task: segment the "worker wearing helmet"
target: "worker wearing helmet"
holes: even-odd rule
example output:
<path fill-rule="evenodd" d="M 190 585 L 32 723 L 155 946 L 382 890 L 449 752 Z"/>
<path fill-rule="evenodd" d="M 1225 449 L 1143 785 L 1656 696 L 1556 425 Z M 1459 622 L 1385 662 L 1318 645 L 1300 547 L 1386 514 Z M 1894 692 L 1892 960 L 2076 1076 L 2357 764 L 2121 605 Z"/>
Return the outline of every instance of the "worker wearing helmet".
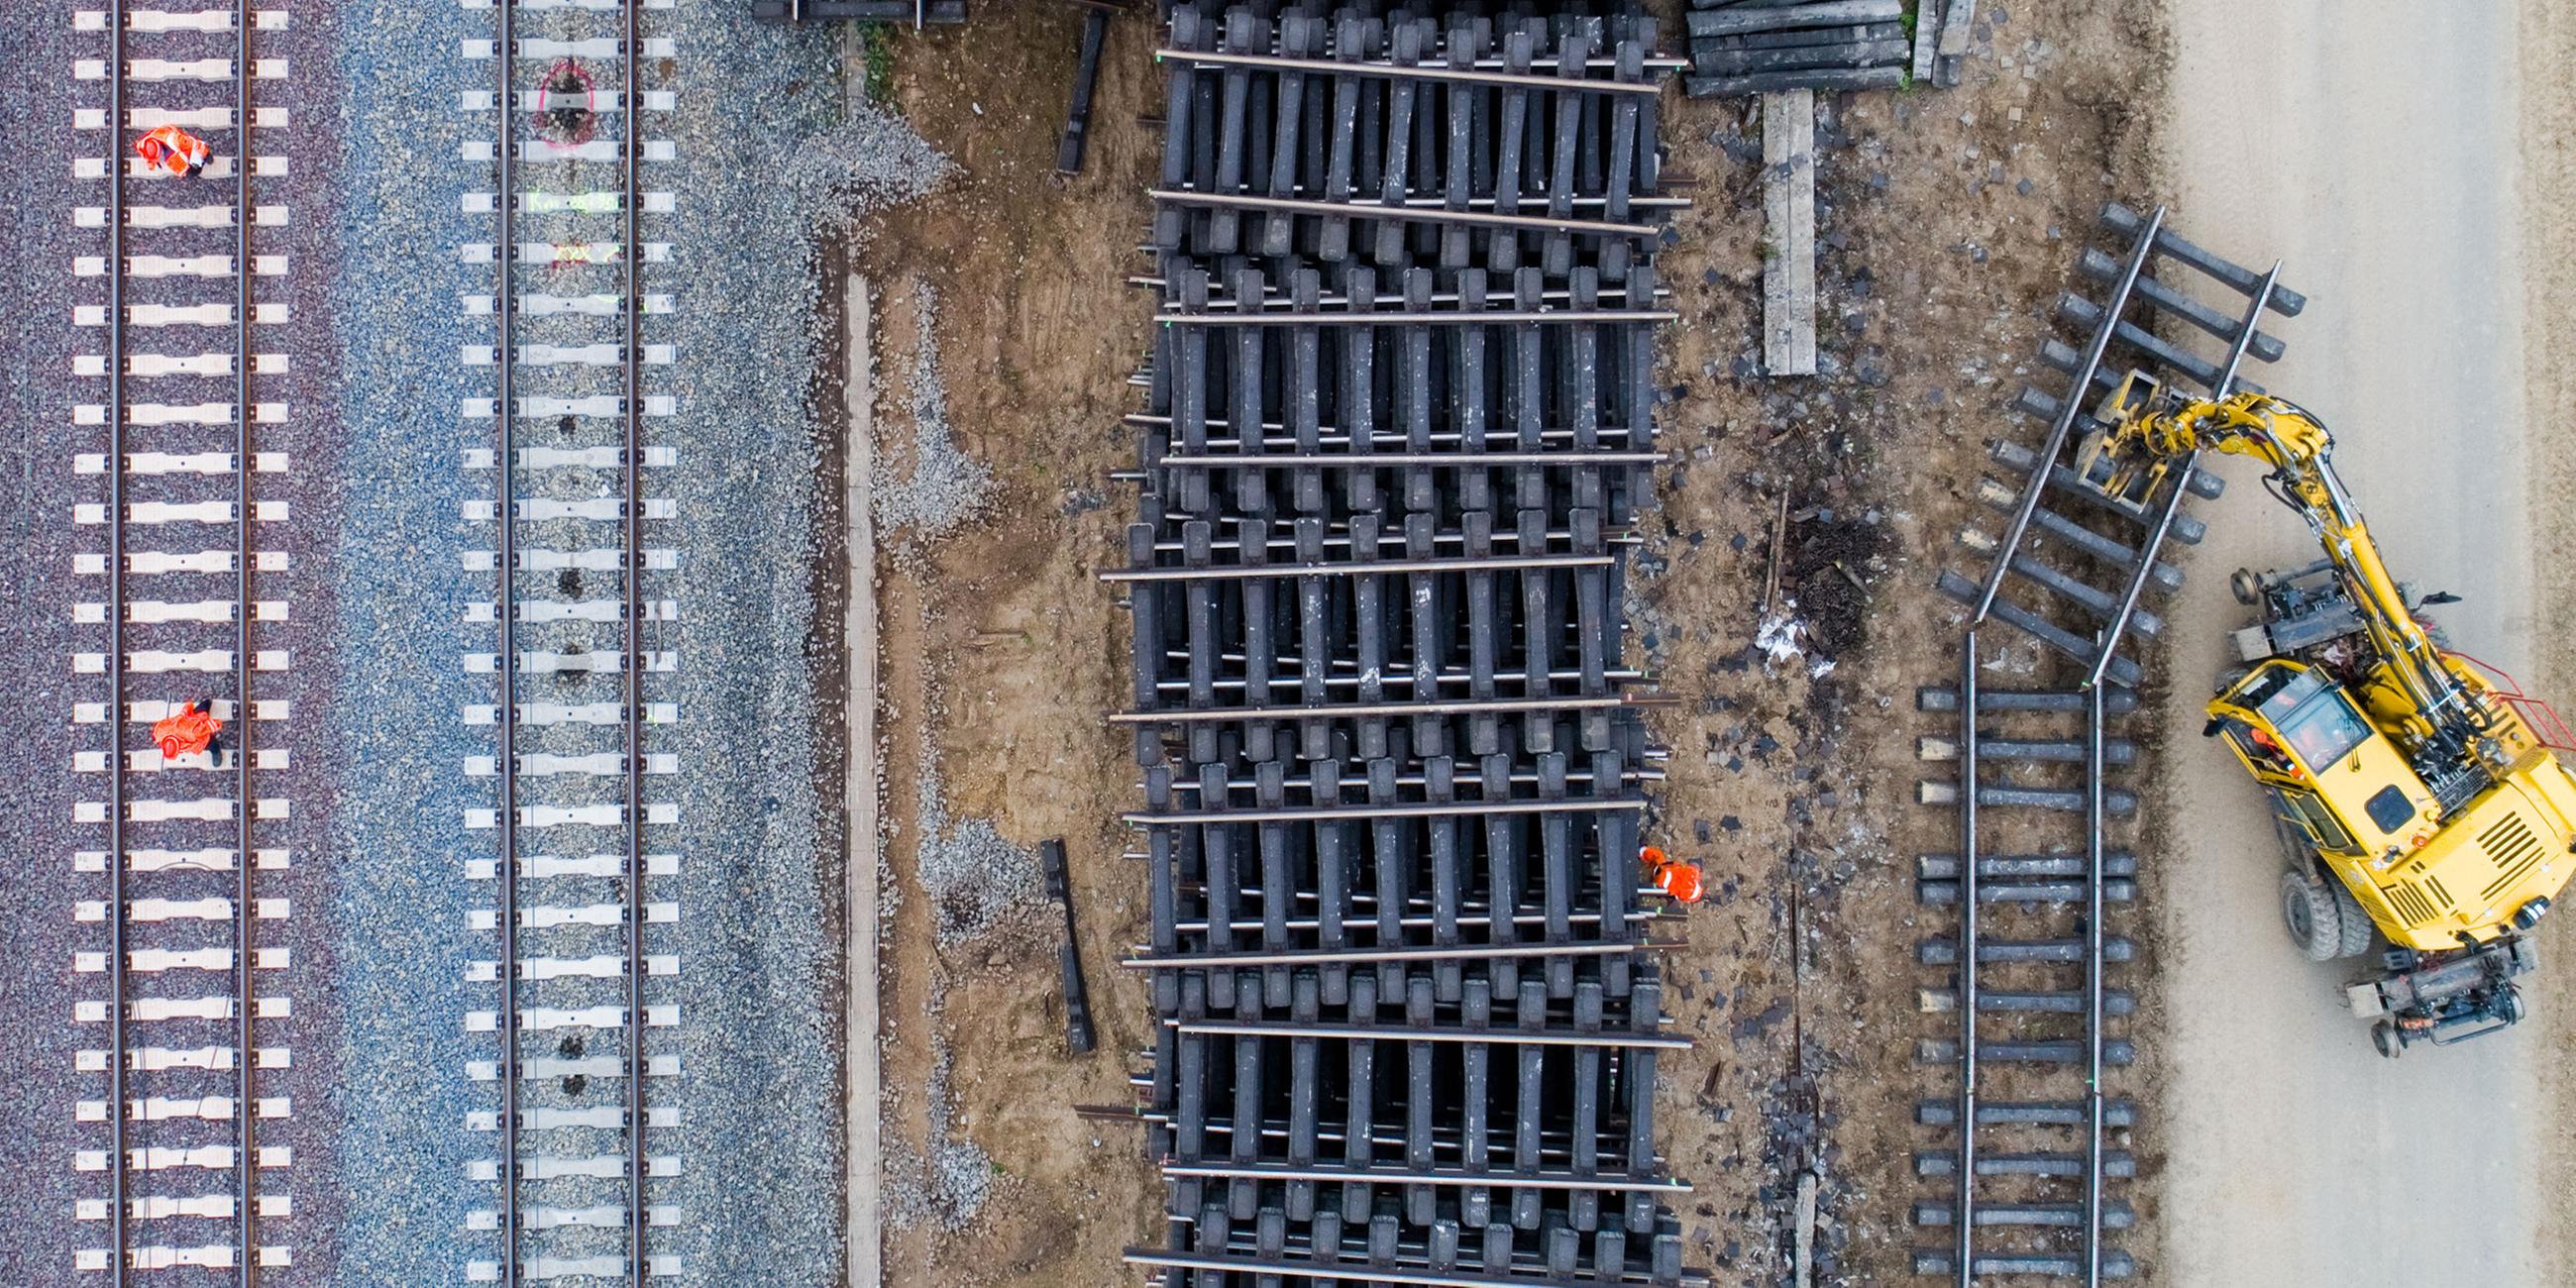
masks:
<path fill-rule="evenodd" d="M 1700 868 L 1695 864 L 1669 859 L 1659 848 L 1649 846 L 1641 848 L 1640 857 L 1650 884 L 1679 904 L 1688 905 L 1700 902 L 1704 894 L 1704 880 Z"/>
<path fill-rule="evenodd" d="M 176 713 L 155 723 L 152 728 L 152 738 L 159 748 L 165 762 L 182 755 L 203 752 L 213 755 L 220 752 L 219 734 L 224 724 L 211 715 L 212 701 L 209 697 L 183 707 Z"/>
<path fill-rule="evenodd" d="M 211 149 L 203 140 L 174 125 L 164 124 L 153 129 L 136 142 L 135 150 L 143 159 L 148 169 L 158 169 L 178 177 L 192 177 L 199 173 L 211 158 Z"/>

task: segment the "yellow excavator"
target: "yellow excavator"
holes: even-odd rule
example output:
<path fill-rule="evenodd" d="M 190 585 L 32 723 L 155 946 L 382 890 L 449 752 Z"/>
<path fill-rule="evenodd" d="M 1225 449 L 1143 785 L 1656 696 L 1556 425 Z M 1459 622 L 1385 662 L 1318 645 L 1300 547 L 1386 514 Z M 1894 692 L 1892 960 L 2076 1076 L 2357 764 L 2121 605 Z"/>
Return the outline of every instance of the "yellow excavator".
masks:
<path fill-rule="evenodd" d="M 2418 614 L 2455 596 L 2415 596 L 2388 573 L 2361 515 L 2331 466 L 2332 436 L 2312 414 L 2278 397 L 2242 392 L 2220 400 L 2190 397 L 2132 377 L 2105 401 L 2081 471 L 2114 496 L 2148 495 L 2204 451 L 2251 457 L 2271 466 L 2265 485 L 2316 532 L 2324 557 L 2304 567 L 2234 574 L 2232 589 L 2260 618 L 2234 638 L 2246 670 L 2229 676 L 2209 704 L 2205 735 L 2220 740 L 2270 793 L 2290 865 L 2280 882 L 2285 923 L 2311 961 L 2364 957 L 2384 938 L 2374 971 L 2349 985 L 2346 998 L 2389 1058 L 2420 1042 L 2441 1046 L 2510 1027 L 2525 1013 L 2514 979 L 2537 967 L 2532 932 L 2576 868 L 2576 780 L 2555 752 L 2576 749 L 2576 737 L 2547 705 L 2523 695 L 2505 674 L 2445 647 Z"/>

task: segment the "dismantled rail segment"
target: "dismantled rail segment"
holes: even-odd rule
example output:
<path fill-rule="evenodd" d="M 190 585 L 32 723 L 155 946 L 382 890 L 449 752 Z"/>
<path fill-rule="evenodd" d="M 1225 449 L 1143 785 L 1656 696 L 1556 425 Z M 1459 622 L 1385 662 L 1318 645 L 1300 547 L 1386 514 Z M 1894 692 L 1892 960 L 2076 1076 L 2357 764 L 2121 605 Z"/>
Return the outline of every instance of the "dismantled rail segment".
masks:
<path fill-rule="evenodd" d="M 2113 733 L 2115 719 L 2133 711 L 2143 668 L 2124 646 L 2160 635 L 2154 602 L 2181 585 L 2182 572 L 2163 558 L 2167 542 L 2197 543 L 2203 526 L 2183 510 L 2188 496 L 2217 497 L 2221 480 L 2187 460 L 2128 489 L 2106 489 L 2112 465 L 2096 452 L 2107 426 L 2093 413 L 2134 379 L 2225 396 L 2255 387 L 2240 376 L 2246 359 L 2278 360 L 2282 342 L 2262 329 L 2266 313 L 2294 316 L 2305 304 L 2271 272 L 2257 273 L 2215 257 L 2169 230 L 2162 208 L 2143 216 L 2113 203 L 2101 221 L 2115 249 L 2086 249 L 2077 268 L 2094 290 L 2061 296 L 2055 316 L 2080 341 L 2046 340 L 2039 359 L 2066 380 L 2057 392 L 2025 387 L 2013 407 L 2047 428 L 2037 446 L 1998 440 L 1992 454 L 2007 476 L 1980 480 L 1977 495 L 2003 526 L 1963 530 L 1961 544 L 1988 562 L 1980 577 L 1944 570 L 1937 585 L 1969 613 L 1954 677 L 1919 693 L 1922 710 L 1957 717 L 1950 731 L 1923 739 L 1923 759 L 1952 766 L 1953 777 L 1921 784 L 1922 801 L 1956 809 L 1958 851 L 1919 858 L 1919 898 L 1957 912 L 1954 932 L 1923 941 L 1920 958 L 1941 977 L 1923 992 L 1926 1011 L 1956 1015 L 1956 1035 L 1922 1042 L 1925 1062 L 1959 1070 L 1956 1092 L 1923 1100 L 1917 1117 L 1947 1142 L 1917 1154 L 1917 1171 L 1937 1188 L 1916 1204 L 1915 1222 L 1953 1237 L 1915 1252 L 1915 1270 L 1967 1284 L 1989 1276 L 2042 1275 L 2096 1283 L 2134 1274 L 2135 1260 L 2109 1237 L 2133 1224 L 2133 1210 L 2106 1190 L 2134 1174 L 2135 1159 L 2115 1141 L 2137 1118 L 2132 1102 L 2106 1094 L 2105 1076 L 2134 1055 L 2123 1029 L 2135 998 L 2108 982 L 2108 969 L 2132 959 L 2133 942 L 2107 930 L 2112 911 L 2134 900 L 2141 857 L 2111 839 L 2134 830 L 2137 796 L 2112 782 L 2138 759 L 2136 744 Z M 2233 295 L 2240 307 L 2224 311 L 2199 301 Z M 1989 685 L 1993 673 L 2013 674 L 2017 688 Z"/>
<path fill-rule="evenodd" d="M 1827 91 L 1895 88 L 1905 81 L 1917 34 L 1910 37 L 1903 0 L 1693 0 L 1685 19 L 1695 73 L 1684 78 L 1686 91 L 1692 97 L 1724 97 L 1800 89 Z"/>
<path fill-rule="evenodd" d="M 1655 25 L 1643 16 L 1506 11 L 1433 19 L 1365 6 L 1176 6 L 1159 59 L 1169 72 L 1165 150 L 1148 250 L 1161 306 L 1139 429 L 1139 512 L 1118 584 L 1133 614 L 1134 729 L 1153 937 L 1126 965 L 1149 971 L 1158 1026 L 1137 1090 L 1170 1190 L 1163 1241 L 1127 1253 L 1167 1288 L 1247 1281 L 1515 1285 L 1693 1283 L 1652 1126 L 1656 1054 L 1684 1043 L 1664 1033 L 1650 931 L 1661 896 L 1642 890 L 1638 857 L 1646 789 L 1663 771 L 1628 691 L 1645 679 L 1624 657 L 1625 553 L 1651 494 L 1661 216 Z"/>
<path fill-rule="evenodd" d="M 494 344 L 466 358 L 494 370 L 493 396 L 465 401 L 466 468 L 492 472 L 495 501 L 467 503 L 467 520 L 489 525 L 495 548 L 467 555 L 469 568 L 495 572 L 496 598 L 473 618 L 495 623 L 494 651 L 467 654 L 466 668 L 495 676 L 498 701 L 465 709 L 466 723 L 492 730 L 494 754 L 468 757 L 466 774 L 495 780 L 495 807 L 469 811 L 467 828 L 492 834 L 492 857 L 468 863 L 469 877 L 492 882 L 494 905 L 477 920 L 495 934 L 496 957 L 467 966 L 468 982 L 492 1001 L 464 1017 L 468 1030 L 496 1034 L 495 1059 L 474 1061 L 468 1073 L 495 1094 L 468 1122 L 494 1141 L 476 1176 L 494 1184 L 490 1203 L 468 1213 L 467 1280 L 512 1285 L 574 1277 L 634 1284 L 681 1273 L 681 1259 L 654 1244 L 683 1214 L 654 1200 L 654 1180 L 677 1174 L 677 1111 L 652 1089 L 678 1085 L 677 1026 L 677 1002 L 656 1002 L 680 967 L 676 954 L 652 952 L 653 928 L 677 921 L 678 905 L 654 887 L 677 884 L 676 805 L 651 800 L 653 779 L 676 773 L 676 755 L 653 750 L 648 730 L 676 720 L 676 704 L 652 701 L 650 688 L 677 665 L 648 635 L 678 612 L 647 583 L 676 569 L 676 554 L 646 544 L 674 503 L 647 494 L 648 471 L 671 465 L 673 448 L 652 445 L 647 423 L 673 414 L 673 398 L 646 392 L 647 369 L 671 365 L 671 346 L 646 342 L 646 318 L 670 306 L 645 290 L 645 266 L 668 259 L 669 246 L 643 239 L 643 218 L 670 211 L 671 197 L 643 186 L 648 166 L 672 160 L 671 144 L 644 138 L 649 120 L 672 109 L 672 91 L 648 87 L 647 65 L 672 58 L 672 39 L 645 35 L 645 13 L 673 0 L 573 7 L 502 0 L 491 41 L 466 42 L 466 57 L 491 59 L 494 91 L 466 104 L 498 136 L 480 146 L 495 183 L 465 205 L 493 216 L 494 241 L 466 248 L 466 260 L 491 266 L 466 311 L 492 317 Z"/>
<path fill-rule="evenodd" d="M 103 91 L 75 120 L 86 147 L 74 175 L 101 203 L 77 207 L 75 276 L 100 280 L 99 302 L 77 305 L 78 334 L 105 350 L 77 358 L 78 375 L 97 380 L 101 401 L 74 406 L 69 420 L 85 443 L 72 468 L 101 482 L 73 517 L 104 539 L 74 570 L 105 596 L 76 606 L 76 624 L 96 632 L 78 647 L 72 721 L 97 748 L 76 753 L 75 772 L 97 778 L 75 807 L 75 823 L 96 825 L 97 846 L 71 855 L 77 872 L 98 874 L 101 898 L 80 904 L 77 920 L 98 925 L 97 949 L 76 955 L 82 1044 L 79 1171 L 101 1175 L 101 1192 L 78 1198 L 74 1266 L 82 1281 L 122 1285 L 184 1269 L 245 1286 L 291 1264 L 287 1088 L 288 948 L 262 945 L 262 923 L 285 919 L 290 901 L 262 893 L 262 879 L 290 862 L 280 831 L 288 804 L 273 784 L 288 755 L 272 726 L 286 719 L 285 554 L 273 546 L 287 503 L 258 495 L 288 469 L 287 454 L 261 441 L 286 421 L 286 402 L 261 399 L 286 372 L 286 355 L 257 349 L 285 319 L 284 293 L 254 280 L 285 276 L 284 207 L 256 207 L 254 177 L 283 173 L 283 159 L 254 154 L 251 130 L 283 123 L 284 60 L 257 59 L 255 32 L 283 27 L 288 10 L 239 4 L 185 15 L 131 13 L 116 0 L 71 16 L 97 43 L 75 74 Z M 201 134 L 214 154 L 195 180 L 182 179 L 128 151 L 134 134 L 169 124 Z M 195 705 L 222 724 L 201 750 L 155 746 L 150 727 Z"/>

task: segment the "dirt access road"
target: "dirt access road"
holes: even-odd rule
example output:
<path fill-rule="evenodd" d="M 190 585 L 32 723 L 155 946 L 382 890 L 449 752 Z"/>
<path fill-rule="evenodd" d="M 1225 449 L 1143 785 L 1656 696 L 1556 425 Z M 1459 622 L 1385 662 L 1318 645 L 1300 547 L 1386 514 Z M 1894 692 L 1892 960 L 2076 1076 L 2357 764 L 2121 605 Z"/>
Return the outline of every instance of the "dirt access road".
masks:
<path fill-rule="evenodd" d="M 2289 357 L 2252 378 L 2319 413 L 2339 434 L 2338 464 L 2400 576 L 2466 597 L 2442 616 L 2456 646 L 2529 679 L 2547 658 L 2534 579 L 2532 462 L 2566 451 L 2564 417 L 2526 403 L 2524 216 L 2550 217 L 2524 186 L 2525 91 L 2562 95 L 2555 82 L 2518 76 L 2524 32 L 2513 6 L 2172 0 L 2176 61 L 2162 137 L 2167 192 L 2186 234 L 2246 263 L 2278 254 L 2312 307 L 2281 327 Z M 2164 1063 L 2166 1281 L 2176 1285 L 2469 1283 L 2538 1284 L 2558 1271 L 2553 1105 L 2541 1073 L 2568 1011 L 2576 948 L 2563 928 L 2545 936 L 2535 1024 L 2470 1046 L 2383 1061 L 2335 998 L 2344 970 L 2298 961 L 2277 926 L 2275 849 L 2256 788 L 2197 736 L 2207 682 L 2226 664 L 2224 634 L 2243 618 L 2225 590 L 2228 569 L 2308 561 L 2316 551 L 2303 525 L 2260 491 L 2256 471 L 2231 461 L 2229 496 L 2203 511 L 2212 529 L 2169 621 L 2165 818 L 2211 821 L 2167 827 L 2162 921 L 2171 1019 Z"/>

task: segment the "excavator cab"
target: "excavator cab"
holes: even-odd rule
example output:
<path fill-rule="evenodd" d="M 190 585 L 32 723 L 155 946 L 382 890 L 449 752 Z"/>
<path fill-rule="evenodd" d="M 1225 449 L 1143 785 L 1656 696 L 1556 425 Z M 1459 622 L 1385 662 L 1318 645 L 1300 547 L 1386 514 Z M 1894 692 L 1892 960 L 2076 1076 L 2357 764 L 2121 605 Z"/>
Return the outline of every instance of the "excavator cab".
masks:
<path fill-rule="evenodd" d="M 2355 890 L 2375 884 L 2371 873 L 2428 842 L 2440 818 L 2439 802 L 2389 739 L 2367 720 L 2343 687 L 2318 668 L 2292 659 L 2274 658 L 2260 664 L 2210 702 L 2207 734 L 2221 738 L 2255 778 L 2274 793 L 2278 811 L 2335 874 Z M 2374 915 L 2393 940 L 2403 931 Z"/>

